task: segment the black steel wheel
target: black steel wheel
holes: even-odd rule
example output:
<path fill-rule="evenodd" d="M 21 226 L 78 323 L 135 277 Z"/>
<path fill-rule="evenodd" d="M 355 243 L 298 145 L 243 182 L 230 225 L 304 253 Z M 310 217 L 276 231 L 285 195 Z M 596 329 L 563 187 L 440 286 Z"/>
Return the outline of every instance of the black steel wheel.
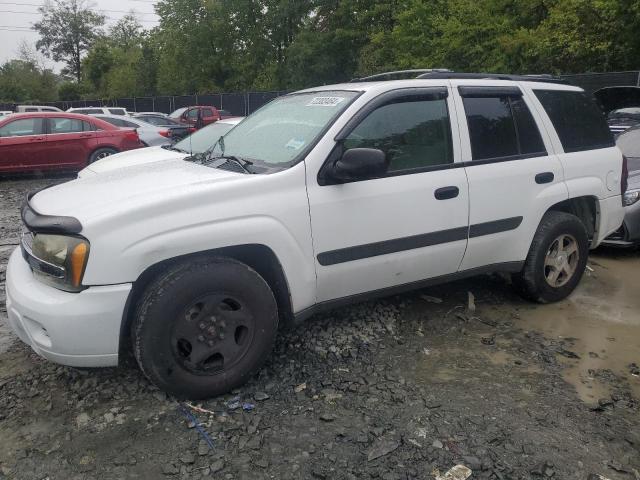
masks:
<path fill-rule="evenodd" d="M 277 329 L 278 319 L 276 301 L 268 284 L 258 273 L 243 263 L 227 258 L 200 259 L 176 264 L 152 281 L 138 302 L 132 329 L 135 356 L 141 369 L 150 380 L 162 389 L 181 398 L 207 398 L 224 393 L 244 383 L 264 362 L 272 349 Z"/>
<path fill-rule="evenodd" d="M 176 361 L 185 369 L 199 375 L 206 375 L 232 367 L 242 359 L 251 345 L 255 331 L 255 321 L 254 314 L 245 302 L 224 294 L 213 294 L 201 298 L 186 308 L 183 315 L 176 319 L 173 330 L 171 342 Z"/>

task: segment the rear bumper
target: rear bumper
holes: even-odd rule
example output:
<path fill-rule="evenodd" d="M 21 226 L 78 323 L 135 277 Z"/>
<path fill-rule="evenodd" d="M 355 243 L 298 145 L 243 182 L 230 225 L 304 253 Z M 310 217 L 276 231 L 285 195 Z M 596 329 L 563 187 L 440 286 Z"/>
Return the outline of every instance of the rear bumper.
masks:
<path fill-rule="evenodd" d="M 602 243 L 604 245 L 630 247 L 640 244 L 640 202 L 636 202 L 635 204 L 625 208 L 625 214 L 623 222 L 620 228 L 606 238 Z"/>
<path fill-rule="evenodd" d="M 623 222 L 625 215 L 625 210 L 622 205 L 622 200 L 621 195 L 614 196 L 599 200 L 599 223 L 597 231 L 597 237 L 593 239 L 591 248 L 595 248 L 601 244 L 608 236 L 613 234 L 619 229 Z"/>
<path fill-rule="evenodd" d="M 35 279 L 28 265 L 23 258 L 18 248 L 11 256 L 6 270 L 6 302 L 9 324 L 19 338 L 41 356 L 56 363 L 79 367 L 117 366 L 120 328 L 125 304 L 131 288 L 131 284 L 91 287 L 79 293 L 65 292 L 43 284 Z"/>

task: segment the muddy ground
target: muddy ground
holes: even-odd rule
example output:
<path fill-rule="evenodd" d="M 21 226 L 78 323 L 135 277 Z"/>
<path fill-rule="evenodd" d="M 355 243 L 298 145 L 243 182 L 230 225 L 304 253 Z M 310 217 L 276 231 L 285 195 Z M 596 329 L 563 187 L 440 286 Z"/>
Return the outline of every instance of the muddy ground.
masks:
<path fill-rule="evenodd" d="M 431 479 L 460 463 L 472 469 L 474 478 L 509 479 L 595 479 L 594 473 L 613 480 L 640 479 L 640 253 L 609 250 L 594 252 L 586 278 L 568 301 L 546 306 L 528 304 L 513 293 L 505 277 L 487 276 L 337 310 L 315 317 L 296 330 L 280 334 L 272 359 L 247 385 L 229 395 L 190 406 L 178 404 L 150 385 L 136 368 L 82 370 L 58 366 L 37 357 L 7 331 L 3 289 L 5 264 L 20 231 L 18 208 L 26 192 L 53 180 L 0 180 L 0 479 L 42 480 L 315 478 L 320 479 Z M 475 296 L 476 311 L 469 310 L 468 291 Z"/>

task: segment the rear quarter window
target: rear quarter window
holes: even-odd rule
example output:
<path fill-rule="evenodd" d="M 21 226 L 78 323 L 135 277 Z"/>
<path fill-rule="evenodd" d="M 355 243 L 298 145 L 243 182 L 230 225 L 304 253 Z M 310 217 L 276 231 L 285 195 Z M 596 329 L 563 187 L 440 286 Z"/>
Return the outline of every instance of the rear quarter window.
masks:
<path fill-rule="evenodd" d="M 611 147 L 615 145 L 614 140 L 603 113 L 596 103 L 592 96 L 580 91 L 548 90 L 533 90 L 548 115 L 559 137 L 565 152 L 574 152 Z"/>

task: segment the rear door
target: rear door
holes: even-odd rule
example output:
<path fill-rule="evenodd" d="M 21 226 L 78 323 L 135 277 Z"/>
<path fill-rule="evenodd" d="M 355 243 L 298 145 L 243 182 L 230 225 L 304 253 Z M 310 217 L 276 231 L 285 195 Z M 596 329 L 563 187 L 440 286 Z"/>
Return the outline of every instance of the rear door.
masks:
<path fill-rule="evenodd" d="M 526 258 L 532 239 L 544 212 L 552 205 L 566 199 L 567 195 L 561 163 L 553 151 L 542 122 L 524 90 L 512 82 L 499 82 L 480 86 L 478 82 L 453 81 L 463 148 L 463 154 L 469 185 L 469 242 L 460 270 L 467 270 L 499 264 L 500 268 L 520 269 L 519 263 Z"/>
<path fill-rule="evenodd" d="M 6 123 L 0 127 L 0 171 L 24 171 L 37 170 L 43 167 L 46 162 L 45 149 L 44 118 L 31 117 L 29 118 L 21 118 L 15 119 Z"/>
<path fill-rule="evenodd" d="M 79 119 L 60 117 L 47 117 L 47 133 L 46 137 L 47 159 L 48 164 L 53 168 L 80 168 L 85 165 L 91 153 L 95 149 L 96 143 L 96 136 L 95 129 L 91 123 Z"/>

